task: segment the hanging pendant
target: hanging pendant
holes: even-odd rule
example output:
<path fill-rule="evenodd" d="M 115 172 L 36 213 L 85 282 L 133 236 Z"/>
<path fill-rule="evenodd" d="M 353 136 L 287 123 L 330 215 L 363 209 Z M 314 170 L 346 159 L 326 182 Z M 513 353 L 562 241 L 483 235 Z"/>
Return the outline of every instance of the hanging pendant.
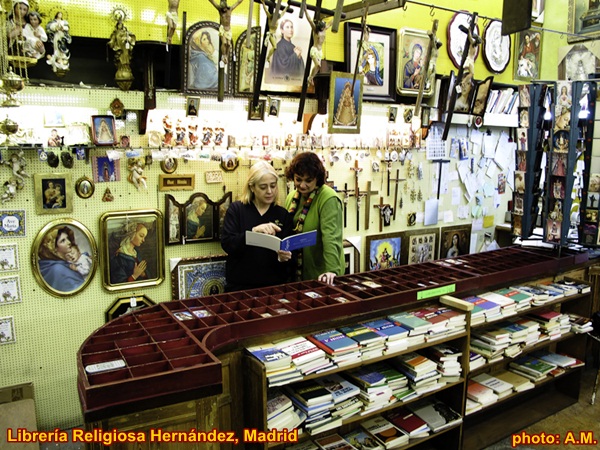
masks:
<path fill-rule="evenodd" d="M 416 196 L 416 192 L 414 188 L 412 188 L 410 194 L 411 203 L 414 203 Z"/>
<path fill-rule="evenodd" d="M 417 195 L 417 199 L 419 202 L 423 200 L 423 198 L 421 189 L 420 187 Z"/>
<path fill-rule="evenodd" d="M 399 208 L 402 209 L 403 205 L 403 198 L 401 195 L 399 202 Z"/>

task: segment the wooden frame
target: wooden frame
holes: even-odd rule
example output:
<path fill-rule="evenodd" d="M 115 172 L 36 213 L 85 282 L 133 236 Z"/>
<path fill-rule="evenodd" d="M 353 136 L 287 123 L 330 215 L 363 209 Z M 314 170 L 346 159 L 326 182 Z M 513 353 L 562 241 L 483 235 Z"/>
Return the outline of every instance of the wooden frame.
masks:
<path fill-rule="evenodd" d="M 107 115 L 94 115 L 91 117 L 92 121 L 92 142 L 97 146 L 113 146 L 117 143 L 116 136 L 115 120 L 113 116 Z"/>
<path fill-rule="evenodd" d="M 560 47 L 558 53 L 558 80 L 583 80 L 587 79 L 589 74 L 593 74 L 597 73 L 600 66 L 600 49 L 597 49 L 595 45 L 589 45 L 585 43 L 578 44 Z"/>
<path fill-rule="evenodd" d="M 174 259 L 171 260 L 171 272 L 172 294 L 174 299 L 194 298 L 223 293 L 225 289 L 225 265 L 227 255 L 214 255 L 214 256 Z"/>
<path fill-rule="evenodd" d="M 344 274 L 352 274 L 360 272 L 360 263 L 359 259 L 360 255 L 359 251 L 348 239 L 344 239 L 343 243 L 343 247 L 345 263 L 345 270 Z"/>
<path fill-rule="evenodd" d="M 81 198 L 85 199 L 89 198 L 93 195 L 95 190 L 95 186 L 93 180 L 86 176 L 82 176 L 76 181 L 75 186 L 75 191 L 77 195 Z"/>
<path fill-rule="evenodd" d="M 178 202 L 171 194 L 165 194 L 165 245 L 183 244 L 182 224 L 183 214 L 183 205 Z"/>
<path fill-rule="evenodd" d="M 120 181 L 120 167 L 119 160 L 111 160 L 106 156 L 95 156 L 92 158 L 93 178 L 95 183 L 101 182 L 105 182 Z"/>
<path fill-rule="evenodd" d="M 590 3 L 589 0 L 568 0 L 568 31 L 570 34 L 567 38 L 568 43 L 573 43 L 588 40 L 594 40 L 600 37 L 600 31 L 596 25 L 600 17 L 600 9 L 596 8 L 591 10 L 588 8 Z"/>
<path fill-rule="evenodd" d="M 0 272 L 10 272 L 19 270 L 18 249 L 17 244 L 0 244 Z"/>
<path fill-rule="evenodd" d="M 159 191 L 170 191 L 189 190 L 193 190 L 195 186 L 195 174 L 179 174 L 175 175 L 163 174 L 159 174 Z"/>
<path fill-rule="evenodd" d="M 47 174 L 34 173 L 35 205 L 37 214 L 50 214 L 71 213 L 73 210 L 71 173 L 45 173 Z"/>
<path fill-rule="evenodd" d="M 440 244 L 439 257 L 440 259 L 460 256 L 469 254 L 470 246 L 471 224 L 466 225 L 462 225 L 445 227 L 440 229 Z M 457 249 L 453 247 L 453 240 L 455 235 L 458 235 Z"/>
<path fill-rule="evenodd" d="M 485 64 L 490 71 L 496 74 L 504 72 L 509 65 L 511 54 L 511 39 L 510 35 L 502 36 L 502 22 L 498 20 L 493 20 L 488 23 L 484 30 L 483 37 L 483 59 Z"/>
<path fill-rule="evenodd" d="M 177 158 L 175 158 L 169 155 L 168 155 L 161 161 L 160 162 L 160 167 L 163 172 L 167 174 L 171 174 L 175 172 L 178 166 L 178 162 Z"/>
<path fill-rule="evenodd" d="M 257 105 L 254 106 L 253 99 L 248 99 L 248 120 L 260 120 L 264 121 L 266 105 L 266 99 L 259 99 Z"/>
<path fill-rule="evenodd" d="M 246 47 L 247 41 L 247 36 L 248 30 L 244 30 L 237 39 L 235 46 L 235 54 L 236 58 L 235 73 L 234 93 L 238 95 L 251 95 L 254 90 L 255 81 L 258 73 L 259 59 L 262 48 L 260 44 L 261 32 L 261 27 L 252 27 L 250 33 L 250 48 Z"/>
<path fill-rule="evenodd" d="M 56 297 L 63 297 L 75 295 L 84 289 L 91 281 L 97 268 L 98 252 L 96 242 L 91 232 L 81 223 L 73 219 L 57 219 L 46 224 L 38 233 L 32 245 L 31 258 L 32 270 L 36 280 L 44 290 Z"/>
<path fill-rule="evenodd" d="M 25 210 L 0 210 L 0 238 L 13 237 L 24 237 L 26 234 L 26 214 Z"/>
<path fill-rule="evenodd" d="M 157 210 L 138 210 L 136 211 L 116 211 L 103 214 L 100 219 L 100 233 L 102 245 L 101 254 L 103 273 L 103 285 L 106 290 L 114 291 L 159 285 L 164 279 L 163 214 Z M 144 264 L 146 269 L 140 274 L 135 274 Z"/>
<path fill-rule="evenodd" d="M 418 67 L 423 68 L 426 58 L 431 57 L 427 53 L 429 46 L 430 39 L 427 31 L 409 28 L 402 28 L 398 36 L 398 57 L 396 89 L 399 94 L 406 96 L 417 96 L 419 92 L 419 86 L 423 81 L 423 76 L 411 78 L 410 72 L 414 67 L 413 57 L 420 48 L 421 54 L 419 60 Z M 429 74 L 429 88 L 426 83 L 423 93 L 424 98 L 432 95 L 434 89 L 435 71 Z M 434 71 L 436 68 L 430 65 L 430 71 Z"/>
<path fill-rule="evenodd" d="M 183 75 L 183 92 L 187 94 L 209 94 L 214 95 L 218 92 L 219 56 L 220 37 L 219 36 L 219 23 L 208 21 L 201 21 L 190 26 L 186 32 L 183 43 L 184 60 Z M 224 92 L 229 93 L 229 82 L 227 73 L 230 69 L 231 65 L 227 64 L 223 70 L 226 72 L 224 79 Z"/>
<path fill-rule="evenodd" d="M 198 115 L 198 111 L 200 110 L 200 106 L 201 98 L 198 96 L 188 96 L 186 99 L 186 117 L 197 117 Z"/>
<path fill-rule="evenodd" d="M 268 115 L 271 116 L 278 117 L 279 115 L 281 104 L 281 100 L 282 99 L 269 96 L 268 99 L 269 106 Z"/>
<path fill-rule="evenodd" d="M 413 264 L 431 261 L 437 259 L 437 255 L 439 235 L 439 229 L 435 228 L 423 228 L 423 229 L 407 231 L 402 232 L 401 250 L 400 259 L 400 264 Z"/>
<path fill-rule="evenodd" d="M 365 268 L 368 270 L 376 270 L 394 267 L 401 265 L 400 259 L 401 251 L 402 233 L 388 233 L 385 234 L 366 236 L 366 263 Z"/>
<path fill-rule="evenodd" d="M 344 27 L 344 59 L 346 63 L 345 72 L 354 73 L 358 56 L 361 57 L 356 71 L 364 75 L 363 99 L 372 101 L 389 102 L 395 102 L 396 78 L 394 71 L 396 67 L 396 30 L 375 26 L 370 26 L 369 41 L 364 43 L 360 49 L 361 25 L 357 23 L 345 22 Z M 370 70 L 368 56 L 372 56 L 376 66 L 375 70 Z"/>
<path fill-rule="evenodd" d="M 274 38 L 276 42 L 276 49 L 271 60 L 271 64 L 265 64 L 262 78 L 261 91 L 301 93 L 306 65 L 312 63 L 309 54 L 310 41 L 312 33 L 311 27 L 306 19 L 299 16 L 301 8 L 293 8 L 293 11 L 286 12 L 279 20 Z M 290 73 L 272 74 L 272 61 L 278 51 L 277 48 L 279 43 L 282 38 L 282 27 L 285 27 L 290 21 L 293 26 L 293 35 L 290 42 L 299 49 L 303 64 L 302 70 L 295 73 Z M 269 29 L 268 19 L 261 5 L 260 10 L 260 23 L 265 24 L 266 29 Z M 272 48 L 272 45 L 269 38 L 266 38 L 266 43 L 260 51 L 266 51 L 268 55 Z M 314 93 L 314 85 L 307 85 L 307 93 Z M 313 12 L 307 10 L 306 14 L 314 15 Z"/>
<path fill-rule="evenodd" d="M 105 321 L 108 322 L 118 317 L 157 304 L 145 295 L 130 295 L 132 296 L 121 297 L 117 298 L 107 309 L 105 312 Z"/>
<path fill-rule="evenodd" d="M 356 77 L 356 81 L 352 91 L 352 85 L 354 77 L 353 73 L 337 72 L 333 71 L 331 75 L 329 99 L 329 104 L 328 131 L 330 134 L 337 133 L 342 133 L 355 134 L 360 133 L 360 126 L 362 107 L 362 100 L 363 78 L 362 74 Z"/>
<path fill-rule="evenodd" d="M 539 78 L 540 72 L 542 45 L 542 33 L 538 30 L 530 29 L 519 32 L 515 37 L 514 56 L 514 79 L 528 81 L 534 80 Z"/>
<path fill-rule="evenodd" d="M 219 201 L 215 202 L 209 199 L 207 195 L 203 193 L 196 193 L 190 196 L 187 202 L 181 205 L 181 223 L 180 234 L 184 243 L 210 241 L 220 240 L 221 232 L 226 212 L 232 201 L 232 192 L 227 192 Z"/>

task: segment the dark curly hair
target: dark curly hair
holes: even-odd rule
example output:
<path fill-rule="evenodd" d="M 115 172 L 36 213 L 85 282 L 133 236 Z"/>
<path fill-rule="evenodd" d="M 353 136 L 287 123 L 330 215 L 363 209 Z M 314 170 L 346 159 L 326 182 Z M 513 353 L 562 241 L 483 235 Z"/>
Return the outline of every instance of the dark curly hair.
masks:
<path fill-rule="evenodd" d="M 317 179 L 317 187 L 321 186 L 325 183 L 326 171 L 322 162 L 316 154 L 311 152 L 304 152 L 296 155 L 285 171 L 285 175 L 287 179 L 293 181 L 295 175 L 311 177 Z"/>

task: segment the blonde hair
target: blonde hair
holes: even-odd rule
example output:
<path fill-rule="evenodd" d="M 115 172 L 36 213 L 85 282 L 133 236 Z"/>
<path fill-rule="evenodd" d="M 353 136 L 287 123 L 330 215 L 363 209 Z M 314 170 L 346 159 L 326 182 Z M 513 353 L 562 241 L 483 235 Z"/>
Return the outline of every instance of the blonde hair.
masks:
<path fill-rule="evenodd" d="M 278 179 L 278 175 L 272 165 L 265 161 L 262 160 L 255 163 L 250 169 L 246 184 L 243 186 L 240 200 L 244 204 L 248 204 L 253 201 L 255 196 L 251 188 L 257 184 L 265 175 L 273 175 L 277 181 Z"/>

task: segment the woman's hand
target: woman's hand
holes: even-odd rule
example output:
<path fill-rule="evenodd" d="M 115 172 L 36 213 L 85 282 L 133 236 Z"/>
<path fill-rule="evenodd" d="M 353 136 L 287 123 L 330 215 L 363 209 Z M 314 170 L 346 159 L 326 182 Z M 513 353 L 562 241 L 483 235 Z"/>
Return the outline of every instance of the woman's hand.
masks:
<path fill-rule="evenodd" d="M 276 233 L 281 231 L 280 227 L 273 223 L 269 222 L 269 223 L 262 224 L 252 228 L 252 231 L 255 232 L 267 234 L 271 235 L 275 235 Z"/>
<path fill-rule="evenodd" d="M 290 260 L 292 256 L 292 253 L 289 251 L 278 250 L 277 253 L 279 262 L 286 262 Z"/>
<path fill-rule="evenodd" d="M 199 238 L 204 236 L 206 228 L 206 227 L 207 226 L 203 225 L 199 227 L 198 228 L 195 234 L 195 238 Z"/>
<path fill-rule="evenodd" d="M 140 276 L 144 275 L 145 271 L 147 267 L 147 263 L 145 259 L 139 263 L 134 265 L 134 267 L 132 276 L 136 281 Z"/>
<path fill-rule="evenodd" d="M 324 282 L 330 285 L 332 285 L 334 280 L 336 276 L 336 274 L 331 272 L 327 272 L 322 274 L 318 277 L 318 281 Z"/>

